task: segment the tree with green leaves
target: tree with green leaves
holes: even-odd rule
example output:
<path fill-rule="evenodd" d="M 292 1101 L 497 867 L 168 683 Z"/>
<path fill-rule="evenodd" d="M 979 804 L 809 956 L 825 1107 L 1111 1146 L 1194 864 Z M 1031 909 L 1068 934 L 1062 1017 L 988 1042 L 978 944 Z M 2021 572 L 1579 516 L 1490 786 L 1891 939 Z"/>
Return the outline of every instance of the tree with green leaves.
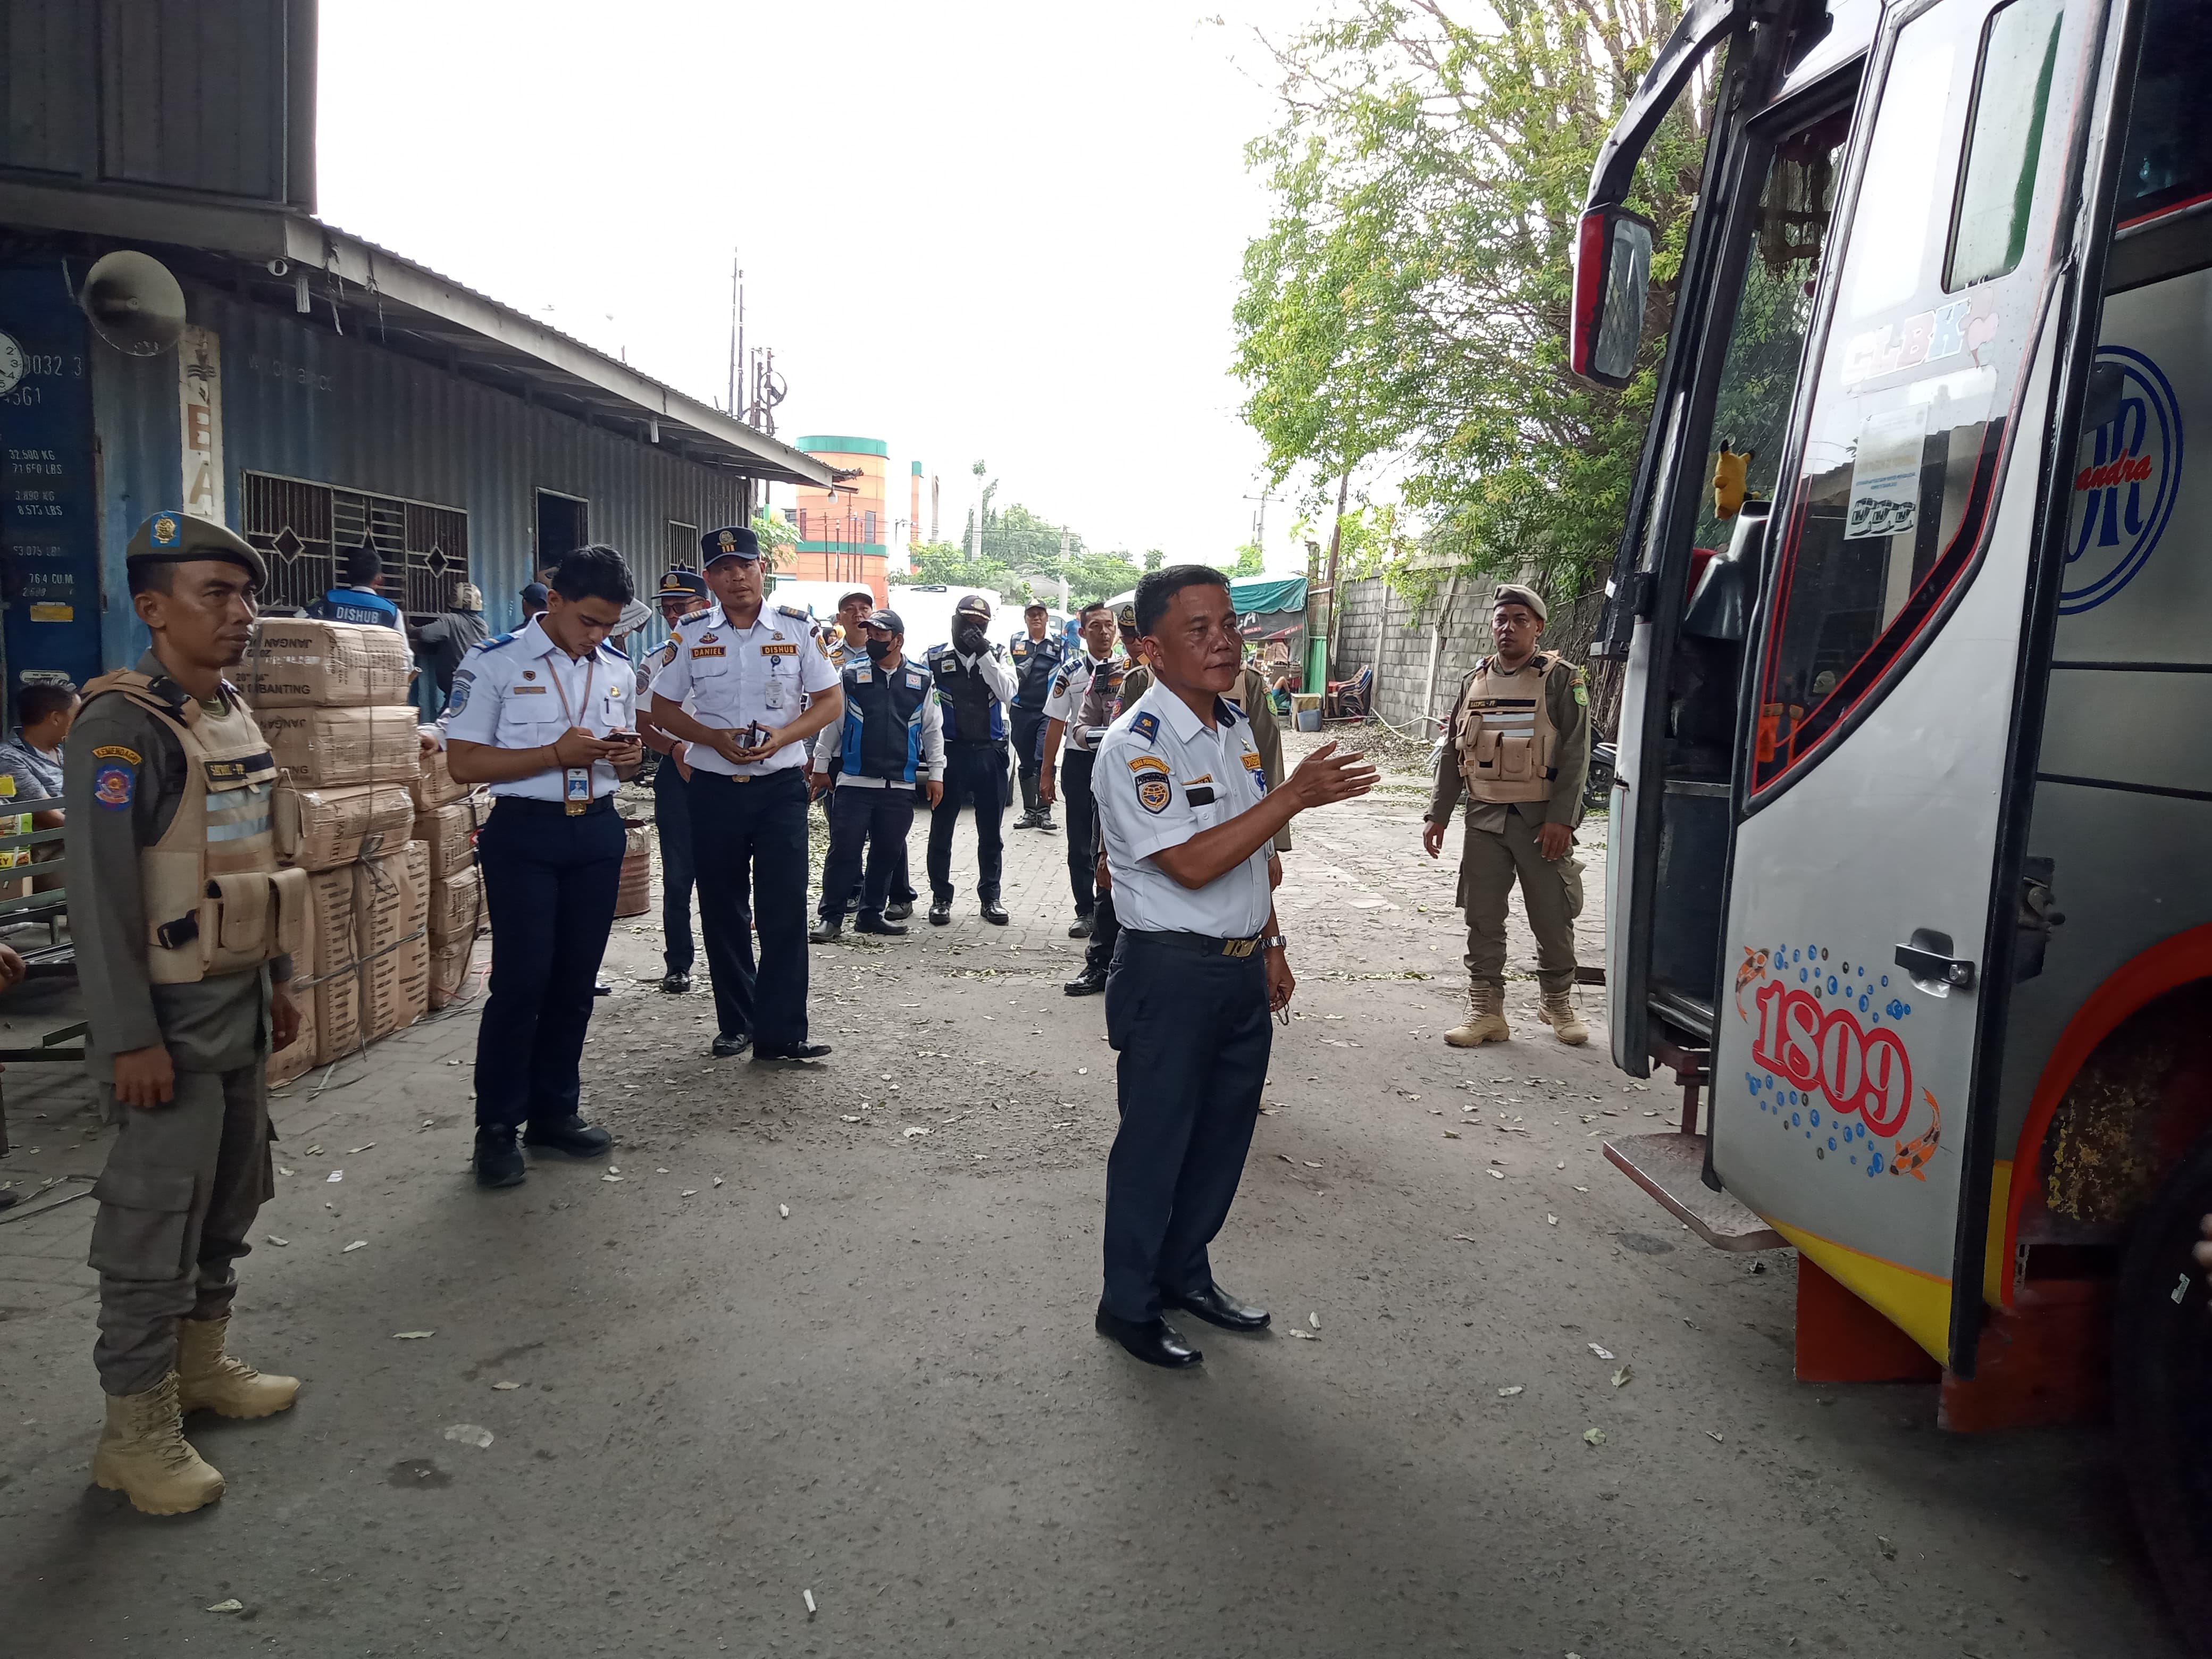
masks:
<path fill-rule="evenodd" d="M 1337 0 L 1334 16 L 1272 46 L 1282 75 L 1283 124 L 1249 149 L 1275 197 L 1269 228 L 1248 246 L 1235 319 L 1247 419 L 1264 439 L 1276 481 L 1300 474 L 1317 509 L 1346 477 L 1396 471 L 1405 504 L 1425 526 L 1412 563 L 1507 574 L 1532 570 L 1553 595 L 1571 599 L 1588 588 L 1619 541 L 1697 187 L 1709 116 L 1703 82 L 1669 116 L 1645 154 L 1631 205 L 1658 225 L 1642 372 L 1620 393 L 1579 381 L 1566 368 L 1571 263 L 1583 196 L 1596 151 L 1680 9 L 1679 0 L 1493 0 L 1458 8 L 1439 0 Z"/>
<path fill-rule="evenodd" d="M 763 508 L 757 510 L 751 523 L 759 542 L 764 568 L 771 572 L 787 566 L 797 542 L 796 530 L 781 514 L 771 513 Z"/>

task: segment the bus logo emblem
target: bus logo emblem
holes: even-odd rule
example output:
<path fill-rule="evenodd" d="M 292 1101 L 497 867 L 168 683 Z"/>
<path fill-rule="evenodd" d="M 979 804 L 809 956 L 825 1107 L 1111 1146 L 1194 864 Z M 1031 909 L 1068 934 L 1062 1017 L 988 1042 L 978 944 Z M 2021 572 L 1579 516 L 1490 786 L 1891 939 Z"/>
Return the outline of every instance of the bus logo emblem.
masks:
<path fill-rule="evenodd" d="M 2105 425 L 2083 434 L 2081 462 L 2073 481 L 2074 514 L 2059 608 L 2062 616 L 2090 611 L 2118 594 L 2148 562 L 2169 520 L 2178 493 L 2183 451 L 2183 427 L 2178 401 L 2166 376 L 2147 355 L 2130 348 L 2108 345 L 2100 348 L 2098 363 L 2119 368 L 2124 385 L 2118 412 Z"/>

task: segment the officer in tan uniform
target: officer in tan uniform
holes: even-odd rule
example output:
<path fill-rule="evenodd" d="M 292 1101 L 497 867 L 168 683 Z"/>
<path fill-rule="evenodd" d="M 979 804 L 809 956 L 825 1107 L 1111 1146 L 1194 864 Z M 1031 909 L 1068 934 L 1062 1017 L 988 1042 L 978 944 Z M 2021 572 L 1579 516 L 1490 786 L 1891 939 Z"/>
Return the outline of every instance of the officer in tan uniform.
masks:
<path fill-rule="evenodd" d="M 269 1055 L 295 1036 L 299 1018 L 288 993 L 292 951 L 304 942 L 307 877 L 279 868 L 272 809 L 280 779 L 266 742 L 223 670 L 243 659 L 266 570 L 261 555 L 226 528 L 175 512 L 161 512 L 139 528 L 127 549 L 128 591 L 153 642 L 134 667 L 90 682 L 67 756 L 71 915 L 88 1024 L 88 1051 L 104 1112 L 120 1130 L 98 1183 L 89 1263 L 100 1273 L 100 1334 L 94 1355 L 107 1406 L 93 1477 L 149 1514 L 185 1513 L 222 1496 L 225 1482 L 181 1436 L 181 1413 L 201 1408 L 234 1418 L 264 1417 L 291 1405 L 299 1381 L 263 1374 L 225 1352 L 235 1275 L 257 1210 L 274 1192 L 265 1073 Z"/>
<path fill-rule="evenodd" d="M 1435 859 L 1463 786 L 1468 805 L 1457 899 L 1468 921 L 1468 1015 L 1444 1035 L 1448 1044 L 1466 1048 L 1511 1036 L 1504 1013 L 1507 900 L 1516 878 L 1537 945 L 1541 1018 L 1562 1043 L 1579 1046 L 1589 1035 L 1571 1000 L 1576 969 L 1572 924 L 1582 906 L 1581 867 L 1572 851 L 1591 745 L 1584 672 L 1557 653 L 1534 648 L 1547 615 L 1545 601 L 1530 587 L 1513 583 L 1498 588 L 1492 617 L 1493 654 L 1478 663 L 1463 683 L 1447 728 L 1446 745 L 1423 831 L 1423 847 Z"/>

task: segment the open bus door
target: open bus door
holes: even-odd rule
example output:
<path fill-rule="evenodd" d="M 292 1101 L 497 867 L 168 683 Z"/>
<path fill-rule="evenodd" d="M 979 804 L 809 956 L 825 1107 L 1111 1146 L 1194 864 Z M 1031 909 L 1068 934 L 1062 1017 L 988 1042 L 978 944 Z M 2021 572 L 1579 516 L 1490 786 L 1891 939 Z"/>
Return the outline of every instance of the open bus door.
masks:
<path fill-rule="evenodd" d="M 2094 346 L 2111 191 L 2113 67 L 2130 0 L 1742 7 L 1609 630 L 1627 661 L 1609 865 L 1608 981 L 1617 1064 L 1644 1075 L 1653 1054 L 1691 1053 L 1710 1080 L 1706 1176 L 1937 1359 L 1972 1376 L 1983 1286 L 1997 1069 L 2074 446 Z M 1613 294 L 1577 307 L 1594 368 Z"/>

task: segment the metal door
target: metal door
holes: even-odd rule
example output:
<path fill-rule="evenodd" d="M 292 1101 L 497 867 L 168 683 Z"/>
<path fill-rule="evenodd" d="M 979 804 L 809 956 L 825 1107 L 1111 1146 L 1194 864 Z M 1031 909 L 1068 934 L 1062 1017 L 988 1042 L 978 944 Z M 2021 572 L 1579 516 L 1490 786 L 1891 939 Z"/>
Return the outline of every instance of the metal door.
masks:
<path fill-rule="evenodd" d="M 1954 1264 L 1964 1236 L 1962 1193 L 1981 1192 L 1965 1130 L 1985 1024 L 2009 981 L 1989 952 L 2018 747 L 2026 741 L 2019 699 L 2045 527 L 2054 387 L 2080 349 L 2069 295 L 2089 94 L 2106 48 L 2104 7 L 2081 0 L 1944 0 L 1892 12 L 1869 75 L 1880 98 L 1857 137 L 1844 197 L 1856 205 L 1823 286 L 1815 380 L 1781 495 L 1745 722 L 1751 740 L 1729 883 L 1724 939 L 1729 968 L 1714 1046 L 1713 1162 L 1727 1188 L 1940 1359 L 1952 1358 Z"/>

